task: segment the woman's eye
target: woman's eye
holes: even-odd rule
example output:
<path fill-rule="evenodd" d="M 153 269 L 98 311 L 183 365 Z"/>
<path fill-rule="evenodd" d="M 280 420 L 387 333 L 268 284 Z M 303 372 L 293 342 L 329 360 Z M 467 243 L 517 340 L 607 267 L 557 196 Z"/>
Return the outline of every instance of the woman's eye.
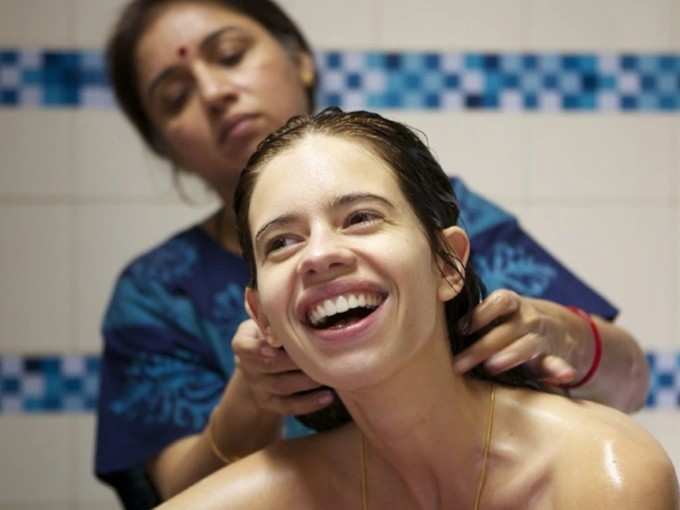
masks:
<path fill-rule="evenodd" d="M 240 52 L 239 54 L 227 56 L 220 59 L 220 64 L 227 67 L 232 67 L 236 65 L 240 62 L 242 58 L 242 54 Z"/>
<path fill-rule="evenodd" d="M 175 114 L 182 110 L 187 101 L 189 94 L 188 90 L 185 88 L 170 92 L 164 95 L 162 99 L 162 108 L 163 112 L 170 115 Z"/>
<path fill-rule="evenodd" d="M 348 216 L 345 222 L 345 227 L 349 227 L 355 225 L 363 225 L 372 224 L 381 220 L 382 216 L 376 212 L 372 211 L 356 211 Z"/>
<path fill-rule="evenodd" d="M 217 62 L 221 65 L 227 67 L 232 67 L 238 65 L 242 59 L 244 55 L 244 51 L 226 51 L 218 53 L 216 57 Z"/>
<path fill-rule="evenodd" d="M 279 236 L 274 238 L 267 243 L 265 247 L 265 255 L 269 255 L 273 252 L 284 249 L 297 243 L 297 239 L 291 236 Z"/>

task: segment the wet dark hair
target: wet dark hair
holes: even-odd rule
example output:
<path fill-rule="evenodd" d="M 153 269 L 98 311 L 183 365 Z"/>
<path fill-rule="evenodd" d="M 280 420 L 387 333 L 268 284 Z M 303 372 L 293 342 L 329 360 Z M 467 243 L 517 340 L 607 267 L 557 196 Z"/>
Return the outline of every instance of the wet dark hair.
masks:
<path fill-rule="evenodd" d="M 302 52 L 312 55 L 311 48 L 299 28 L 277 4 L 270 0 L 132 0 L 123 10 L 107 42 L 105 53 L 109 77 L 117 101 L 125 114 L 151 149 L 159 155 L 165 157 L 167 155 L 144 108 L 139 92 L 135 54 L 138 43 L 146 31 L 160 13 L 173 3 L 213 4 L 250 18 L 261 25 L 285 48 L 292 54 Z M 309 110 L 313 111 L 315 106 L 316 76 L 306 90 Z"/>
<path fill-rule="evenodd" d="M 425 144 L 415 131 L 402 124 L 387 119 L 377 114 L 363 111 L 346 113 L 333 106 L 313 116 L 300 116 L 292 118 L 287 124 L 266 138 L 249 160 L 236 188 L 234 204 L 242 253 L 251 271 L 250 287 L 257 288 L 257 274 L 252 241 L 252 234 L 248 220 L 251 199 L 261 168 L 279 153 L 290 148 L 310 134 L 320 134 L 341 137 L 365 146 L 391 167 L 401 190 L 417 217 L 431 248 L 432 253 L 440 262 L 459 272 L 464 267 L 441 234 L 442 230 L 459 222 L 459 207 L 448 177 Z M 450 347 L 453 355 L 461 352 L 477 340 L 479 335 L 466 335 L 465 330 L 469 323 L 471 312 L 482 299 L 484 288 L 469 262 L 463 270 L 464 286 L 455 298 L 444 304 Z M 336 397 L 333 404 L 312 414 L 297 417 L 302 423 L 317 430 L 327 430 L 352 420 L 340 399 Z M 493 380 L 514 385 L 532 385 L 524 373 L 516 370 L 493 378 Z M 480 368 L 474 368 L 473 376 L 486 379 L 491 378 Z"/>

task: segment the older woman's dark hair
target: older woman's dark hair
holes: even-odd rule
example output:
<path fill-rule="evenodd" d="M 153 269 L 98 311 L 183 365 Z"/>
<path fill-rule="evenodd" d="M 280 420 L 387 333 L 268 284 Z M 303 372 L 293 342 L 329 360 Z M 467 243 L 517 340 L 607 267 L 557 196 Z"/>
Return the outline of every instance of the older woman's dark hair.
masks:
<path fill-rule="evenodd" d="M 427 147 L 416 133 L 404 125 L 384 118 L 377 114 L 362 111 L 345 113 L 336 108 L 329 108 L 316 115 L 296 117 L 264 140 L 249 160 L 237 186 L 234 203 L 242 252 L 251 272 L 250 287 L 257 288 L 257 272 L 248 217 L 252 194 L 261 168 L 264 164 L 308 135 L 315 133 L 342 137 L 362 144 L 388 164 L 394 172 L 401 190 L 418 218 L 422 229 L 437 260 L 457 271 L 464 268 L 441 234 L 444 228 L 458 224 L 459 208 L 449 179 Z M 457 354 L 475 342 L 477 337 L 464 335 L 472 311 L 482 298 L 483 287 L 469 263 L 464 269 L 464 285 L 460 293 L 444 305 L 452 354 Z M 352 419 L 339 398 L 331 406 L 311 414 L 297 417 L 304 424 L 318 430 L 328 430 Z M 494 378 L 506 383 L 527 385 L 527 380 L 520 371 Z M 474 376 L 489 378 L 479 369 L 475 369 Z"/>
<path fill-rule="evenodd" d="M 270 0 L 132 0 L 123 10 L 109 38 L 105 52 L 109 76 L 115 96 L 124 113 L 138 131 L 149 147 L 161 156 L 166 156 L 164 149 L 145 110 L 139 93 L 137 72 L 135 55 L 138 43 L 156 17 L 172 3 L 191 3 L 202 4 L 211 3 L 250 18 L 261 25 L 285 48 L 294 56 L 302 52 L 312 54 L 310 47 L 299 28 L 276 3 Z M 316 86 L 316 77 L 307 88 L 309 111 L 314 109 Z"/>

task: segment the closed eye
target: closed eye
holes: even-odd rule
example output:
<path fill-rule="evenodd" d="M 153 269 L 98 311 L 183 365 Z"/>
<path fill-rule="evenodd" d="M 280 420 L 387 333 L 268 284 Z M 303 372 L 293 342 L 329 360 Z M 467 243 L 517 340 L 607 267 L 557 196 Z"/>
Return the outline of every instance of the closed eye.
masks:
<path fill-rule="evenodd" d="M 219 64 L 225 67 L 232 67 L 238 65 L 241 61 L 243 57 L 243 52 L 238 52 L 236 53 L 231 53 L 218 56 L 218 60 Z"/>
<path fill-rule="evenodd" d="M 168 94 L 162 98 L 162 109 L 165 114 L 169 115 L 173 115 L 178 113 L 182 110 L 186 103 L 189 95 L 189 92 L 186 87 L 179 90 L 176 90 Z"/>

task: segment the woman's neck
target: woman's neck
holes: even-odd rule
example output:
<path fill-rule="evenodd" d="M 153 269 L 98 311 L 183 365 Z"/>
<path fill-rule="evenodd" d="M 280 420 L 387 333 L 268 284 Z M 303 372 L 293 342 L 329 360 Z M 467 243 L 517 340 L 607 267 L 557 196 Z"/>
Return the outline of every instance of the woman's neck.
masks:
<path fill-rule="evenodd" d="M 398 373 L 378 385 L 351 392 L 340 392 L 341 397 L 361 432 L 366 438 L 375 469 L 392 470 L 403 483 L 415 501 L 423 508 L 450 508 L 445 505 L 455 500 L 455 507 L 465 507 L 465 502 L 473 499 L 482 464 L 484 445 L 484 433 L 489 411 L 490 384 L 484 382 L 459 376 L 453 371 L 450 353 L 445 341 L 432 341 Z"/>
<path fill-rule="evenodd" d="M 227 251 L 240 255 L 240 247 L 237 234 L 236 221 L 233 211 L 224 205 L 203 222 L 202 226 L 215 241 Z"/>

